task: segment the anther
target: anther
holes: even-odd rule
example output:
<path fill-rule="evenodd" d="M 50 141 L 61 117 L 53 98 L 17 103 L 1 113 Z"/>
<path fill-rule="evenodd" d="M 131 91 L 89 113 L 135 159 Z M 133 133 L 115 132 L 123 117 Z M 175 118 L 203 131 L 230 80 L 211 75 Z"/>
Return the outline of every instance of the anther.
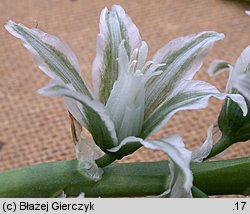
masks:
<path fill-rule="evenodd" d="M 134 49 L 132 53 L 130 58 L 130 62 L 135 61 L 133 60 L 137 60 L 138 54 L 138 48 Z"/>

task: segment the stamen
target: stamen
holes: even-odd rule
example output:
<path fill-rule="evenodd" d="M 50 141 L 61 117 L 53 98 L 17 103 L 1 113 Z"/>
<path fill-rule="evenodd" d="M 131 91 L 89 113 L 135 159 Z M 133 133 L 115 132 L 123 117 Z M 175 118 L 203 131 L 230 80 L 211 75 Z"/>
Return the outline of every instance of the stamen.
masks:
<path fill-rule="evenodd" d="M 146 73 L 150 74 L 154 72 L 154 71 L 160 67 L 165 66 L 163 65 L 167 65 L 163 63 L 161 64 L 154 64 L 148 69 Z"/>
<path fill-rule="evenodd" d="M 146 69 L 147 71 L 148 69 L 153 63 L 153 61 L 147 61 L 143 67 L 141 71 L 143 73 L 145 73 Z"/>
<path fill-rule="evenodd" d="M 130 65 L 129 72 L 130 73 L 134 73 L 136 68 L 137 62 L 137 60 L 133 60 Z"/>
<path fill-rule="evenodd" d="M 136 49 L 134 49 L 132 53 L 130 58 L 130 62 L 135 61 L 133 60 L 137 60 L 138 56 L 138 53 L 139 51 L 137 47 Z"/>

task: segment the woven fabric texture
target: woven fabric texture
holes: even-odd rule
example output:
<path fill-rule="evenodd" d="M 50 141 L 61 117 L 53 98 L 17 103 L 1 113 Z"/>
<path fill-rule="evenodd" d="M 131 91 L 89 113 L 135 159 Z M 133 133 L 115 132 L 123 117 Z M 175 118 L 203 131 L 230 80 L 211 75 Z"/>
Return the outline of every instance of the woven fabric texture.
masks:
<path fill-rule="evenodd" d="M 221 58 L 233 63 L 242 51 L 250 42 L 250 18 L 243 11 L 250 9 L 250 4 L 245 2 L 224 0 L 212 0 L 208 1 L 194 0 L 183 0 L 179 1 L 165 0 L 157 0 L 153 1 L 145 0 L 124 1 L 118 0 L 114 1 L 60 0 L 46 0 L 42 1 L 22 0 L 1 0 L 0 5 L 0 53 L 0 170 L 4 170 L 27 165 L 75 158 L 74 150 L 71 138 L 69 117 L 65 109 L 61 98 L 45 98 L 37 95 L 36 90 L 48 83 L 48 78 L 38 69 L 31 55 L 24 49 L 19 40 L 12 37 L 2 26 L 10 19 L 30 27 L 37 27 L 66 41 L 72 48 L 78 57 L 82 71 L 89 84 L 91 80 L 91 65 L 95 55 L 95 42 L 98 31 L 99 13 L 104 6 L 110 7 L 113 3 L 122 5 L 138 27 L 143 38 L 148 43 L 150 48 L 149 52 L 150 56 L 159 48 L 172 39 L 181 36 L 206 30 L 213 30 L 225 33 L 226 38 L 216 44 L 211 53 L 205 60 L 204 65 L 195 78 L 207 81 L 213 84 L 223 91 L 227 80 L 227 73 L 222 74 L 212 79 L 206 74 L 206 70 L 212 59 Z M 162 137 L 177 133 L 182 136 L 188 148 L 193 149 L 201 145 L 206 137 L 206 128 L 217 118 L 222 102 L 211 98 L 209 108 L 196 111 L 185 111 L 177 113 L 171 120 L 154 138 Z M 166 159 L 163 153 L 149 150 L 143 148 L 121 161 L 151 161 Z M 242 157 L 250 154 L 250 142 L 245 142 L 234 145 L 226 152 L 222 158 Z"/>

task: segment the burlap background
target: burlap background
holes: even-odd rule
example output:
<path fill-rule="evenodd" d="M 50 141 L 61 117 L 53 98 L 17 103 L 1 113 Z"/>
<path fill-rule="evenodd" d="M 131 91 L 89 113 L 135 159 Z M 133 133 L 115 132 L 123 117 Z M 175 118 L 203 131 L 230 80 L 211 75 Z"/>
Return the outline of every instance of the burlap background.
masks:
<path fill-rule="evenodd" d="M 206 60 L 203 67 L 196 77 L 214 84 L 222 91 L 225 87 L 227 74 L 223 74 L 213 79 L 209 78 L 205 71 L 211 59 L 222 58 L 234 63 L 238 55 L 250 42 L 250 18 L 243 14 L 245 10 L 250 9 L 250 5 L 246 2 L 219 0 L 204 1 L 200 0 L 181 0 L 177 1 L 165 0 L 150 1 L 146 0 L 129 1 L 65 0 L 40 1 L 36 0 L 0 0 L 0 7 L 0 106 L 0 170 L 8 169 L 36 163 L 70 159 L 74 157 L 74 152 L 70 132 L 70 122 L 66 111 L 60 98 L 45 98 L 37 95 L 36 90 L 48 83 L 48 78 L 37 68 L 32 57 L 22 46 L 19 41 L 6 32 L 3 26 L 10 18 L 31 27 L 37 26 L 43 30 L 68 42 L 77 55 L 83 72 L 87 80 L 90 81 L 91 64 L 95 54 L 95 42 L 98 31 L 99 13 L 104 6 L 109 7 L 113 4 L 119 4 L 123 6 L 139 28 L 142 36 L 148 43 L 150 48 L 150 57 L 159 48 L 173 38 L 180 36 L 205 30 L 214 30 L 225 33 L 226 37 L 224 41 L 218 42 L 213 50 Z M 180 132 L 189 148 L 194 148 L 203 142 L 206 136 L 206 129 L 218 114 L 221 102 L 211 99 L 209 108 L 205 110 L 180 112 L 173 117 L 171 121 L 156 135 L 161 137 Z M 123 161 L 150 161 L 164 159 L 164 155 L 160 152 L 154 152 L 144 149 L 143 148 Z M 227 152 L 223 158 L 245 156 L 250 154 L 249 142 L 236 144 Z"/>

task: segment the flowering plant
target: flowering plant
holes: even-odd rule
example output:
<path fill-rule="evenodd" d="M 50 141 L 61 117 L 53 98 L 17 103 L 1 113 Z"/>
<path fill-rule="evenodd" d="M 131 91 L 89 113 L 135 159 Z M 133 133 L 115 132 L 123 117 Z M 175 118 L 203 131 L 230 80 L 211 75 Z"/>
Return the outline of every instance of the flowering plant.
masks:
<path fill-rule="evenodd" d="M 168 178 L 164 182 L 164 189 L 160 197 L 192 197 L 193 177 L 192 171 L 190 166 L 191 162 L 201 162 L 208 157 L 212 149 L 212 125 L 208 130 L 208 137 L 203 146 L 194 152 L 187 150 L 180 136 L 175 134 L 162 139 L 148 140 L 147 138 L 159 130 L 177 112 L 181 110 L 199 109 L 207 106 L 209 97 L 225 99 L 237 108 L 239 117 L 247 116 L 248 108 L 244 96 L 229 89 L 226 93 L 221 93 L 212 85 L 206 82 L 192 79 L 202 65 L 203 60 L 209 52 L 215 42 L 224 38 L 223 34 L 210 31 L 181 37 L 171 41 L 156 52 L 151 60 L 147 60 L 148 47 L 146 42 L 142 40 L 137 28 L 121 6 L 114 5 L 110 11 L 106 7 L 102 12 L 100 18 L 100 32 L 97 37 L 96 54 L 92 69 L 93 91 L 87 84 L 81 74 L 77 58 L 67 44 L 55 37 L 41 31 L 36 28 L 30 29 L 20 24 L 10 21 L 4 26 L 10 33 L 21 40 L 26 48 L 33 54 L 40 69 L 49 76 L 52 80 L 48 85 L 38 90 L 38 93 L 44 96 L 63 96 L 66 107 L 70 113 L 72 125 L 72 134 L 75 145 L 78 162 L 77 171 L 87 180 L 98 182 L 102 182 L 103 168 L 116 160 L 130 154 L 142 146 L 152 149 L 164 151 L 170 159 L 166 167 L 170 170 Z M 93 138 L 93 142 L 86 141 L 82 133 L 82 128 L 87 129 Z M 244 81 L 244 77 L 240 77 L 233 82 L 239 90 L 245 85 L 239 81 Z M 218 63 L 212 66 L 211 70 L 215 70 L 219 67 Z M 249 88 L 245 94 L 249 97 Z"/>

